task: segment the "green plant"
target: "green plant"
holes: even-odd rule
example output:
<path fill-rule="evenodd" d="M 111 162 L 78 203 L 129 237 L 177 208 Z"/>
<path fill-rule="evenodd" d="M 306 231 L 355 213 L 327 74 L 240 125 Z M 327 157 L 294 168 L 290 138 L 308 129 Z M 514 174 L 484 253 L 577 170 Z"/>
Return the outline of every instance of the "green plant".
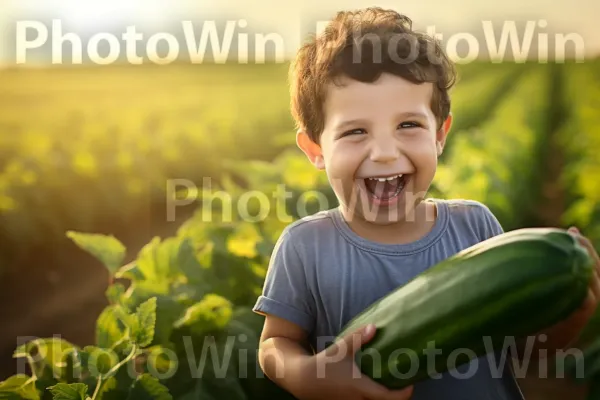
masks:
<path fill-rule="evenodd" d="M 231 175 L 248 170 L 251 183 L 244 179 L 240 185 L 225 175 L 221 186 L 213 188 L 229 195 L 232 204 L 210 203 L 215 192 L 202 193 L 199 201 L 204 202 L 195 215 L 181 226 L 176 236 L 163 239 L 155 237 L 140 250 L 134 260 L 124 265 L 126 247 L 115 236 L 68 231 L 67 236 L 80 247 L 101 261 L 108 271 L 110 284 L 105 292 L 109 303 L 96 320 L 96 344 L 80 348 L 62 339 L 48 338 L 31 341 L 18 348 L 14 357 L 28 359 L 31 376 L 19 374 L 0 384 L 0 395 L 37 399 L 164 399 L 285 399 L 294 398 L 265 377 L 257 362 L 257 351 L 263 318 L 250 310 L 261 291 L 271 251 L 282 229 L 301 214 L 314 212 L 315 204 L 308 200 L 298 205 L 307 187 L 323 191 L 323 195 L 333 200 L 322 175 L 311 169 L 298 174 L 301 155 L 297 152 L 284 152 L 275 161 L 276 169 L 261 161 L 230 163 Z M 283 181 L 289 194 L 284 196 L 270 196 L 269 204 L 249 204 L 247 212 L 255 216 L 256 206 L 267 211 L 260 221 L 248 222 L 237 206 L 250 185 L 267 195 Z M 230 206 L 234 207 L 229 218 L 222 212 Z"/>
<path fill-rule="evenodd" d="M 60 338 L 38 339 L 25 343 L 15 351 L 14 357 L 27 359 L 31 376 L 20 373 L 0 384 L 0 397 L 31 399 L 181 399 L 235 399 L 292 398 L 263 375 L 257 363 L 256 352 L 262 326 L 262 318 L 251 311 L 249 305 L 255 299 L 264 275 L 264 254 L 253 257 L 237 256 L 227 251 L 226 244 L 229 240 L 238 240 L 230 226 L 216 224 L 207 228 L 210 239 L 198 243 L 183 235 L 162 240 L 155 238 L 142 249 L 134 261 L 118 268 L 124 256 L 124 247 L 112 236 L 68 232 L 68 236 L 81 247 L 101 260 L 106 266 L 112 281 L 106 292 L 109 304 L 96 320 L 96 344 L 80 348 Z"/>

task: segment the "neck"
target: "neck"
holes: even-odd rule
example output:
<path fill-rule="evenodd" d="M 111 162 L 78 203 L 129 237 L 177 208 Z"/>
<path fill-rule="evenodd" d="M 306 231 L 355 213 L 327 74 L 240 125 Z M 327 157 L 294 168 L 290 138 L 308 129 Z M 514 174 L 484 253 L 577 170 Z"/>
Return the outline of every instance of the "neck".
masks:
<path fill-rule="evenodd" d="M 350 218 L 348 209 L 342 207 L 341 210 L 343 217 L 353 231 L 360 236 L 368 240 L 385 244 L 406 244 L 420 239 L 430 232 L 435 224 L 437 217 L 437 209 L 435 203 L 425 202 L 421 201 L 415 208 L 412 214 L 408 216 L 404 219 L 390 224 L 377 224 L 367 221 L 359 217 Z"/>

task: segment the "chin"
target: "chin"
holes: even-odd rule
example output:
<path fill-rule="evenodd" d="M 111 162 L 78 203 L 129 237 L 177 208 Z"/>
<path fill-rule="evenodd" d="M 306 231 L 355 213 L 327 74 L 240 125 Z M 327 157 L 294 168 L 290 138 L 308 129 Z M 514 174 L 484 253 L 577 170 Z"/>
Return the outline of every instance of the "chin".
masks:
<path fill-rule="evenodd" d="M 386 209 L 378 211 L 380 212 L 363 215 L 365 221 L 378 225 L 384 226 L 385 225 L 391 225 L 407 221 L 407 214 L 404 209 L 400 209 L 390 210 Z"/>
<path fill-rule="evenodd" d="M 358 216 L 364 221 L 378 225 L 384 226 L 406 221 L 407 217 L 411 215 L 413 210 L 413 205 L 409 205 L 408 209 L 404 198 L 399 199 L 398 202 L 392 205 L 387 205 L 373 204 L 372 199 L 367 199 L 363 198 L 354 211 L 354 215 Z"/>

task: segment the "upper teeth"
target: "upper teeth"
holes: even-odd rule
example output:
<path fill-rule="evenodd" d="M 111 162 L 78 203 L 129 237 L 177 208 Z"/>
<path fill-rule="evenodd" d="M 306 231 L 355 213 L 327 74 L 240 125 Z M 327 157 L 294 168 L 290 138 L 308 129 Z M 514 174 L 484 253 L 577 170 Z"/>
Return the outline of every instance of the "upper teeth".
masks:
<path fill-rule="evenodd" d="M 373 180 L 377 180 L 381 182 L 387 181 L 402 177 L 403 175 L 404 174 L 400 174 L 398 175 L 392 176 L 385 178 L 369 178 L 367 179 Z"/>

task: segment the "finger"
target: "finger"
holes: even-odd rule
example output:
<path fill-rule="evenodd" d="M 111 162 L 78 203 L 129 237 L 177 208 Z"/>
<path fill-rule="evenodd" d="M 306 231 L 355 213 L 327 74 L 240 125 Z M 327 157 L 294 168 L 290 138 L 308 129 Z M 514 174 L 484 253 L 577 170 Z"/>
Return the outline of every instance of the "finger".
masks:
<path fill-rule="evenodd" d="M 572 314 L 568 319 L 561 322 L 561 331 L 565 332 L 565 336 L 573 338 L 577 338 L 582 330 L 583 330 L 595 313 L 597 308 L 597 303 L 590 289 L 588 289 L 588 294 L 581 307 Z"/>
<path fill-rule="evenodd" d="M 597 302 L 594 294 L 591 288 L 589 288 L 588 293 L 578 312 L 579 312 L 581 318 L 585 319 L 589 316 L 594 313 L 597 306 Z"/>
<path fill-rule="evenodd" d="M 576 341 L 580 333 L 584 328 L 595 311 L 596 305 L 591 289 L 588 289 L 588 294 L 580 308 L 576 310 L 566 319 L 561 321 L 545 332 L 549 332 L 549 336 L 554 331 L 560 332 L 559 337 L 548 336 L 548 338 L 552 337 L 552 341 L 551 346 L 562 349 L 569 347 Z"/>
<path fill-rule="evenodd" d="M 600 270 L 600 257 L 594 247 L 590 240 L 586 237 L 582 236 L 579 236 L 580 240 L 583 245 L 587 248 L 590 254 L 590 255 L 595 263 L 596 268 L 596 272 Z"/>
<path fill-rule="evenodd" d="M 581 237 L 580 239 L 583 245 L 588 251 L 594 262 L 594 273 L 591 281 L 590 286 L 593 292 L 596 302 L 600 299 L 600 258 L 597 253 L 590 241 L 586 237 Z"/>
<path fill-rule="evenodd" d="M 341 357 L 345 357 L 352 356 L 361 348 L 363 344 L 370 340 L 373 336 L 375 332 L 375 327 L 373 324 L 369 324 L 347 334 L 334 343 L 335 344 L 326 351 L 329 356 L 335 354 Z"/>
<path fill-rule="evenodd" d="M 568 231 L 575 234 L 580 244 L 588 250 L 588 252 L 594 263 L 594 274 L 590 282 L 590 287 L 593 292 L 594 298 L 597 303 L 600 299 L 600 257 L 589 239 L 583 236 L 576 227 L 570 227 Z"/>
<path fill-rule="evenodd" d="M 577 228 L 572 227 L 568 230 L 575 234 L 579 241 L 589 252 L 595 264 L 597 272 L 600 269 L 600 257 L 589 239 L 581 234 Z"/>
<path fill-rule="evenodd" d="M 600 299 L 600 271 L 596 268 L 595 268 L 591 278 L 588 286 L 592 293 L 595 302 L 597 303 Z"/>
<path fill-rule="evenodd" d="M 590 284 L 590 288 L 592 291 L 594 298 L 595 304 L 596 302 L 597 304 L 600 299 L 600 276 L 597 274 L 595 274 L 592 279 Z"/>

